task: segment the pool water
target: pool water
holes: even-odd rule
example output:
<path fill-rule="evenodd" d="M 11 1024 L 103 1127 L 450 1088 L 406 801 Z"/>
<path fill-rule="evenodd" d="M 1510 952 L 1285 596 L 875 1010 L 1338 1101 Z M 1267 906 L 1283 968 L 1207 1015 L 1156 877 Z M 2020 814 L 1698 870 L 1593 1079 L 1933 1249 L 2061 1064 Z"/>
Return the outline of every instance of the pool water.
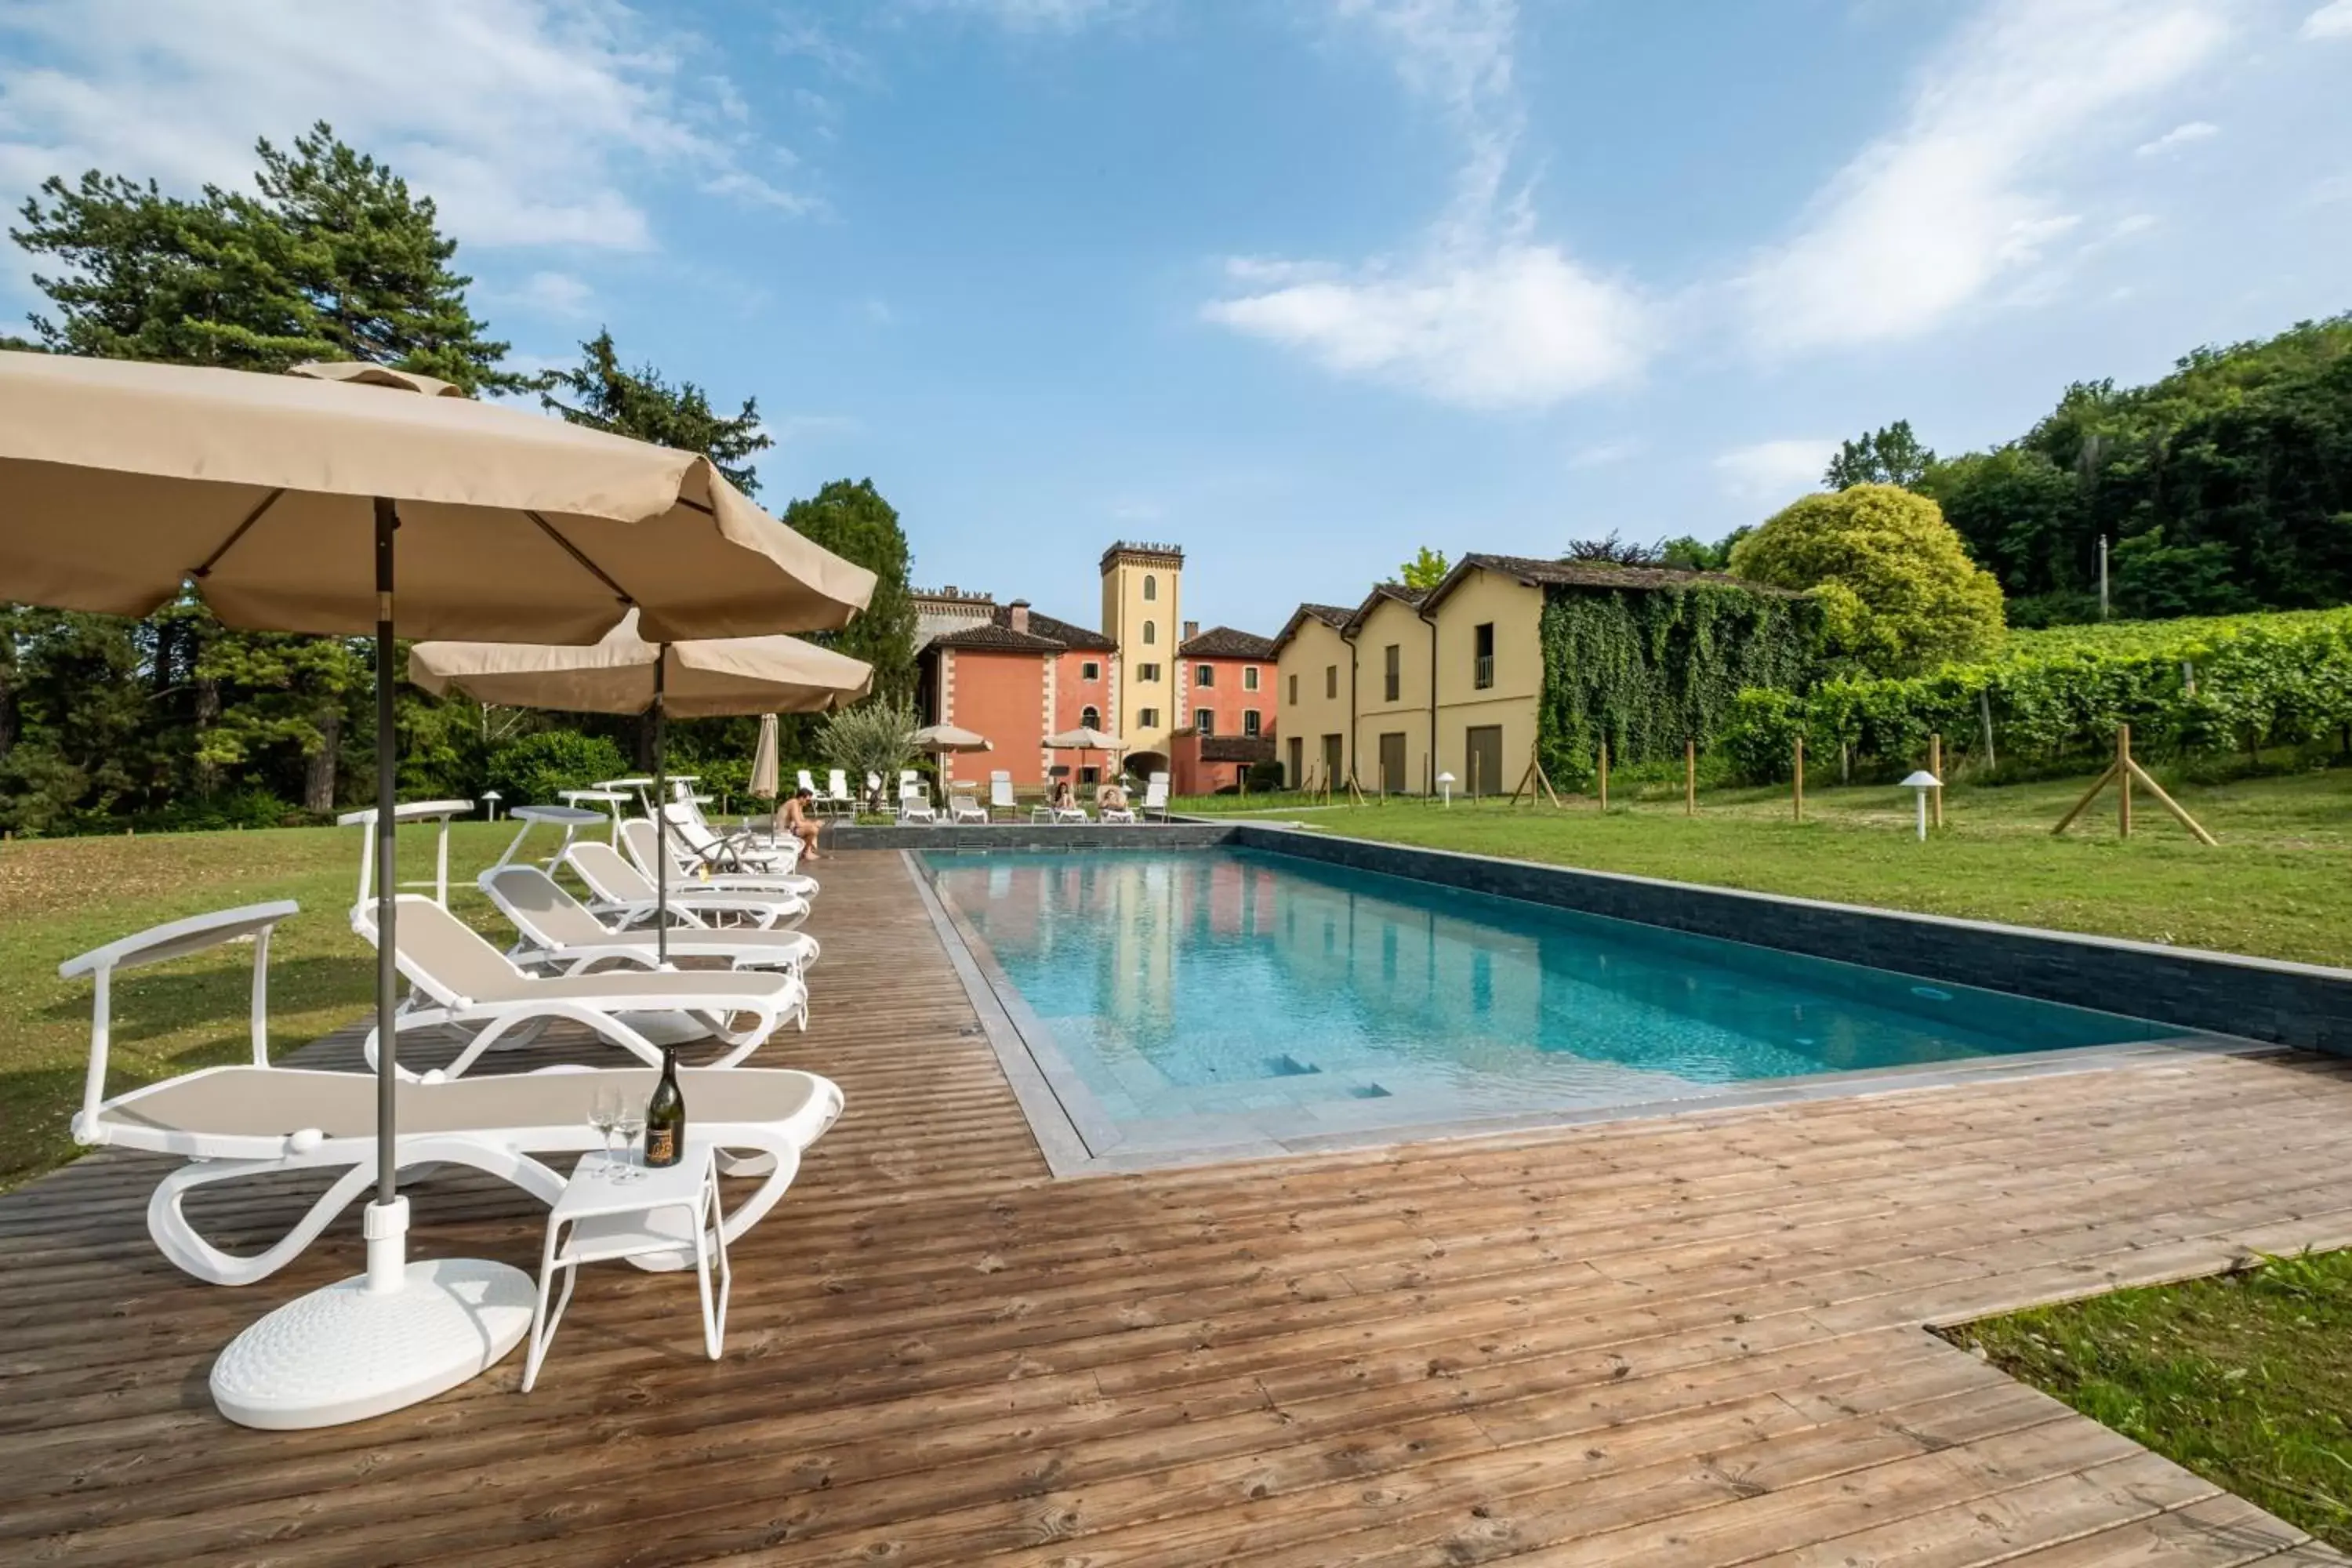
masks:
<path fill-rule="evenodd" d="M 2176 1037 L 2184 1031 L 2157 1024 L 1247 849 L 925 854 L 930 879 L 977 953 L 992 961 L 1000 994 L 1087 1146 L 1193 1146 L 1691 1099 L 1771 1080 Z"/>

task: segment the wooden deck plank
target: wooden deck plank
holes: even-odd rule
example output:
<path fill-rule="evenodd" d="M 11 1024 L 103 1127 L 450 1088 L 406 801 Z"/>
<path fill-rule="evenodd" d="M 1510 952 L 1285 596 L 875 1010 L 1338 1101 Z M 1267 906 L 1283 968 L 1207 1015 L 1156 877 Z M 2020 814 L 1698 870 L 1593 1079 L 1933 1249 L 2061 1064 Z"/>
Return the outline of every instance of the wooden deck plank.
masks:
<path fill-rule="evenodd" d="M 727 1358 L 703 1362 L 677 1277 L 590 1269 L 536 1392 L 519 1396 L 514 1363 L 433 1404 L 354 1428 L 279 1436 L 226 1427 L 210 1410 L 202 1378 L 219 1345 L 259 1311 L 353 1266 L 356 1211 L 281 1276 L 245 1291 L 197 1286 L 162 1262 L 143 1233 L 143 1202 L 165 1162 L 104 1152 L 0 1202 L 0 1558 L 82 1563 L 371 1563 L 424 1554 L 480 1563 L 1862 1563 L 2321 1562 L 2325 1550 L 1917 1331 L 1923 1321 L 2221 1266 L 2251 1247 L 2352 1239 L 2352 1207 L 2329 1179 L 2352 1151 L 2352 1066 L 2309 1058 L 2208 1058 L 1553 1131 L 1055 1183 L 897 857 L 869 854 L 827 865 L 811 1030 L 782 1036 L 759 1058 L 834 1076 L 850 1107 L 778 1209 L 740 1244 Z M 499 1184 L 452 1171 L 416 1188 L 416 1251 L 535 1262 L 543 1213 Z M 201 1212 L 220 1238 L 273 1239 L 317 1187 L 289 1180 L 205 1194 Z M 355 1066 L 357 1036 L 345 1030 L 305 1058 Z"/>

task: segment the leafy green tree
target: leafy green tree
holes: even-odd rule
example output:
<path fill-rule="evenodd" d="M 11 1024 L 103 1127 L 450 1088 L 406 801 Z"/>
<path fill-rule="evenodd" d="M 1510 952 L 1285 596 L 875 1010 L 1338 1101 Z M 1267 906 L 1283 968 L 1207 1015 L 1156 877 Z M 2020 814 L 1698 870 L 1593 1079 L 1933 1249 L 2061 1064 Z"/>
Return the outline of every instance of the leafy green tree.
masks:
<path fill-rule="evenodd" d="M 704 390 L 689 381 L 672 387 L 649 363 L 631 371 L 622 365 L 609 328 L 581 345 L 583 359 L 577 366 L 552 374 L 551 384 L 569 391 L 576 401 L 566 403 L 550 392 L 541 392 L 542 404 L 570 422 L 675 448 L 703 454 L 740 489 L 749 496 L 758 490 L 757 472 L 750 458 L 774 445 L 761 426 L 755 398 L 746 398 L 735 416 L 717 416 Z"/>
<path fill-rule="evenodd" d="M 877 574 L 877 583 L 867 608 L 844 630 L 811 638 L 872 665 L 874 696 L 887 700 L 911 701 L 916 683 L 915 637 L 916 621 L 909 581 L 911 552 L 898 513 L 868 479 L 829 481 L 812 498 L 795 500 L 784 509 L 781 521 L 819 545 Z"/>
<path fill-rule="evenodd" d="M 1732 566 L 1737 574 L 1763 584 L 1812 592 L 1822 605 L 1827 651 L 1874 675 L 1909 675 L 1991 651 L 2004 633 L 2002 595 L 1997 580 L 1971 562 L 1935 501 L 1895 486 L 1864 484 L 1802 499 L 1769 519 L 1733 549 Z"/>
<path fill-rule="evenodd" d="M 1405 587 L 1423 591 L 1433 589 L 1444 578 L 1450 568 L 1447 556 L 1424 545 L 1420 547 L 1414 558 L 1402 563 L 1399 569 L 1399 579 Z"/>
<path fill-rule="evenodd" d="M 1658 563 L 1685 570 L 1722 572 L 1728 571 L 1732 551 L 1738 542 L 1754 531 L 1751 525 L 1741 525 L 1721 540 L 1711 544 L 1688 534 L 1663 541 L 1658 547 Z"/>
<path fill-rule="evenodd" d="M 1843 443 L 1839 454 L 1831 460 L 1824 474 L 1825 488 L 1837 491 L 1859 484 L 1878 484 L 1911 488 L 1936 460 L 1935 454 L 1919 443 L 1907 420 L 1897 420 L 1892 425 Z"/>
<path fill-rule="evenodd" d="M 1664 563 L 1664 546 L 1622 541 L 1616 529 L 1601 537 L 1571 541 L 1561 555 L 1562 561 L 1636 566 L 1652 566 Z"/>
<path fill-rule="evenodd" d="M 198 668 L 225 689 L 225 701 L 219 721 L 205 731 L 197 742 L 197 759 L 223 771 L 241 769 L 287 749 L 300 759 L 300 801 L 306 810 L 323 813 L 335 809 L 347 717 L 356 698 L 373 689 L 373 664 L 359 644 L 339 638 L 263 633 L 219 636 L 207 645 Z"/>

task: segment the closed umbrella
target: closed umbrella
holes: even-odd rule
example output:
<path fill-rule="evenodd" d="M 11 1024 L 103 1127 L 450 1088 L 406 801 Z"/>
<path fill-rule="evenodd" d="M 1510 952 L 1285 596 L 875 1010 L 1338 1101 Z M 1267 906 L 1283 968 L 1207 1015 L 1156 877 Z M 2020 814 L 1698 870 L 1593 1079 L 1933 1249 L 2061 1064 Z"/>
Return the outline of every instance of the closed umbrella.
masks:
<path fill-rule="evenodd" d="M 421 642 L 410 649 L 409 679 L 436 695 L 456 688 L 486 703 L 568 711 L 651 714 L 654 719 L 656 771 L 653 785 L 657 841 L 667 836 L 666 720 L 669 717 L 826 711 L 865 697 L 873 678 L 869 664 L 785 635 L 652 644 L 639 637 L 634 614 L 592 647 L 446 642 Z M 656 858 L 657 958 L 667 962 L 667 845 Z M 774 782 L 773 719 L 763 723 L 771 790 Z"/>
<path fill-rule="evenodd" d="M 394 634 L 593 642 L 634 606 L 651 637 L 734 637 L 845 626 L 871 595 L 873 575 L 783 528 L 730 486 L 708 459 L 457 395 L 443 382 L 372 366 L 318 366 L 299 376 L 0 352 L 0 598 L 69 609 L 144 616 L 192 586 L 230 626 L 375 638 L 378 898 L 379 1173 L 367 1217 L 368 1272 L 290 1302 L 245 1331 L 215 1363 L 212 1392 L 225 1415 L 251 1425 L 294 1427 L 357 1419 L 430 1396 L 493 1364 L 526 1331 L 535 1289 L 518 1269 L 475 1259 L 405 1264 L 406 1201 L 397 1192 L 394 835 L 395 827 Z"/>
<path fill-rule="evenodd" d="M 779 724 L 775 713 L 763 713 L 761 719 L 749 784 L 749 794 L 755 798 L 774 801 L 780 797 Z"/>

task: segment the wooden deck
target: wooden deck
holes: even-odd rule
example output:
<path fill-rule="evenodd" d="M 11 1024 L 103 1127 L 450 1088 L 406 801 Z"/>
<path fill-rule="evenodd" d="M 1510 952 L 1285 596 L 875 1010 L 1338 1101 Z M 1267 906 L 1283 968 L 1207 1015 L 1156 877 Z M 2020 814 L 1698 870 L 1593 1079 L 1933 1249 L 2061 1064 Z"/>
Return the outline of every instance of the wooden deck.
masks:
<path fill-rule="evenodd" d="M 292 1269 L 243 1291 L 197 1285 L 164 1264 L 144 1236 L 142 1203 L 163 1162 L 110 1152 L 0 1200 L 0 1563 L 601 1564 L 1448 1565 L 1982 1563 L 2209 1565 L 2340 1562 L 2294 1531 L 1922 1331 L 1918 1324 L 2216 1268 L 2248 1250 L 2352 1243 L 2352 1063 L 2226 1058 L 1299 1160 L 1053 1183 L 896 856 L 868 854 L 827 868 L 815 1026 L 762 1055 L 835 1076 L 850 1107 L 782 1205 L 740 1246 L 726 1359 L 702 1361 L 689 1283 L 611 1266 L 588 1270 L 535 1394 L 517 1395 L 520 1357 L 442 1400 L 357 1427 L 276 1436 L 226 1426 L 205 1393 L 211 1355 L 266 1308 L 357 1266 L 356 1211 Z M 416 1250 L 535 1263 L 543 1210 L 465 1173 L 418 1186 Z M 264 1192 L 212 1208 L 258 1239 L 282 1230 L 295 1199 Z"/>

